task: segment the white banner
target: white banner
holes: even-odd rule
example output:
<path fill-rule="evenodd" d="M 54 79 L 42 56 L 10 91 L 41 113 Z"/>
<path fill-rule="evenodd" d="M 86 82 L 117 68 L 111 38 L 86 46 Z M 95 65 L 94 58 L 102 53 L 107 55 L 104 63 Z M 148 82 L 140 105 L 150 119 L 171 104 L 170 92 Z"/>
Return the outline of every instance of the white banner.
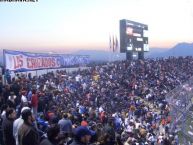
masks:
<path fill-rule="evenodd" d="M 54 54 L 48 54 L 32 53 L 16 51 L 7 50 L 3 50 L 4 64 L 6 69 L 8 69 L 12 71 L 25 71 L 42 69 L 55 68 L 78 66 L 84 66 L 88 64 L 90 60 L 88 55 L 80 55 Z"/>
<path fill-rule="evenodd" d="M 4 50 L 4 58 L 6 69 L 8 69 L 14 71 L 18 70 L 19 71 L 35 70 L 37 69 L 54 68 L 58 68 L 62 66 L 61 63 L 61 57 L 57 56 L 55 56 L 40 54 L 28 53 L 16 51 L 12 51 Z"/>

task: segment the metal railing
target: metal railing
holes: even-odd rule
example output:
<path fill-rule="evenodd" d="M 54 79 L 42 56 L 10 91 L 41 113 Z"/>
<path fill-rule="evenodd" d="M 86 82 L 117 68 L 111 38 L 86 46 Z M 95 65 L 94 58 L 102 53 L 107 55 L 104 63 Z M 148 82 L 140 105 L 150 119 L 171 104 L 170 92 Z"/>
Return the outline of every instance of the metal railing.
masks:
<path fill-rule="evenodd" d="M 188 81 L 179 86 L 174 89 L 169 93 L 166 95 L 166 99 L 169 104 L 170 108 L 170 114 L 172 118 L 171 129 L 172 130 L 178 130 L 180 135 L 178 136 L 180 136 L 181 144 L 188 145 L 193 143 L 193 126 L 191 126 L 191 125 L 193 121 L 193 115 L 191 111 L 190 110 L 193 105 L 193 77 L 191 77 Z"/>

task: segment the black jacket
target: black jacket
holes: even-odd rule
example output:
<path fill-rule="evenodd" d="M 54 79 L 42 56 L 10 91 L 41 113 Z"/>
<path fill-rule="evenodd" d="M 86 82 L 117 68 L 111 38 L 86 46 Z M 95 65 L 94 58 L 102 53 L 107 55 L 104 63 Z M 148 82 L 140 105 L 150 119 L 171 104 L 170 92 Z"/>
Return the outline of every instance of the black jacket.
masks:
<path fill-rule="evenodd" d="M 39 138 L 40 140 L 38 132 L 35 127 L 32 126 L 24 122 L 20 128 L 18 132 L 18 137 L 19 145 L 39 145 Z"/>
<path fill-rule="evenodd" d="M 13 136 L 13 121 L 15 120 L 10 119 L 6 119 L 8 118 L 4 119 L 3 124 L 2 122 L 3 136 L 4 144 L 7 145 L 15 145 L 16 143 L 16 142 Z"/>
<path fill-rule="evenodd" d="M 87 145 L 89 144 L 83 143 L 82 143 L 74 139 L 72 143 L 69 145 Z"/>
<path fill-rule="evenodd" d="M 55 145 L 53 144 L 47 139 L 43 139 L 40 144 L 41 145 Z"/>

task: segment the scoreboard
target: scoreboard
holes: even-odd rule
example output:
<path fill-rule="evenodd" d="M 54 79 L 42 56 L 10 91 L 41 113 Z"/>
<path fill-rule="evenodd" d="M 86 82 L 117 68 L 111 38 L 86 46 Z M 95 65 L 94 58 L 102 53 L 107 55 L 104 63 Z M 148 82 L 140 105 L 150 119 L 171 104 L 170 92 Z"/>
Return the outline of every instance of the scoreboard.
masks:
<path fill-rule="evenodd" d="M 147 52 L 149 51 L 148 38 L 148 26 L 144 24 L 128 20 L 124 19 L 122 20 L 120 20 L 120 52 L 124 53 L 131 52 Z"/>

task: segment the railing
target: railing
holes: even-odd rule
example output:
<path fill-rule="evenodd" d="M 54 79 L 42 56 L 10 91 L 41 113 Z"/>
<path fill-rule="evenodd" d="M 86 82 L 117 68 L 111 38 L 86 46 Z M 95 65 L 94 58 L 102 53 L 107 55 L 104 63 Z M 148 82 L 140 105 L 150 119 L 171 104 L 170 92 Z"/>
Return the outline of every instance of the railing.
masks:
<path fill-rule="evenodd" d="M 193 124 L 193 115 L 190 109 L 193 105 L 193 77 L 191 77 L 188 81 L 179 86 L 174 89 L 168 94 L 166 95 L 166 99 L 169 104 L 170 108 L 170 114 L 172 118 L 171 129 L 172 130 L 177 130 L 181 133 L 180 134 L 181 143 L 187 145 L 192 144 L 193 142 L 193 126 L 190 125 Z M 191 127 L 192 129 L 190 129 Z"/>

